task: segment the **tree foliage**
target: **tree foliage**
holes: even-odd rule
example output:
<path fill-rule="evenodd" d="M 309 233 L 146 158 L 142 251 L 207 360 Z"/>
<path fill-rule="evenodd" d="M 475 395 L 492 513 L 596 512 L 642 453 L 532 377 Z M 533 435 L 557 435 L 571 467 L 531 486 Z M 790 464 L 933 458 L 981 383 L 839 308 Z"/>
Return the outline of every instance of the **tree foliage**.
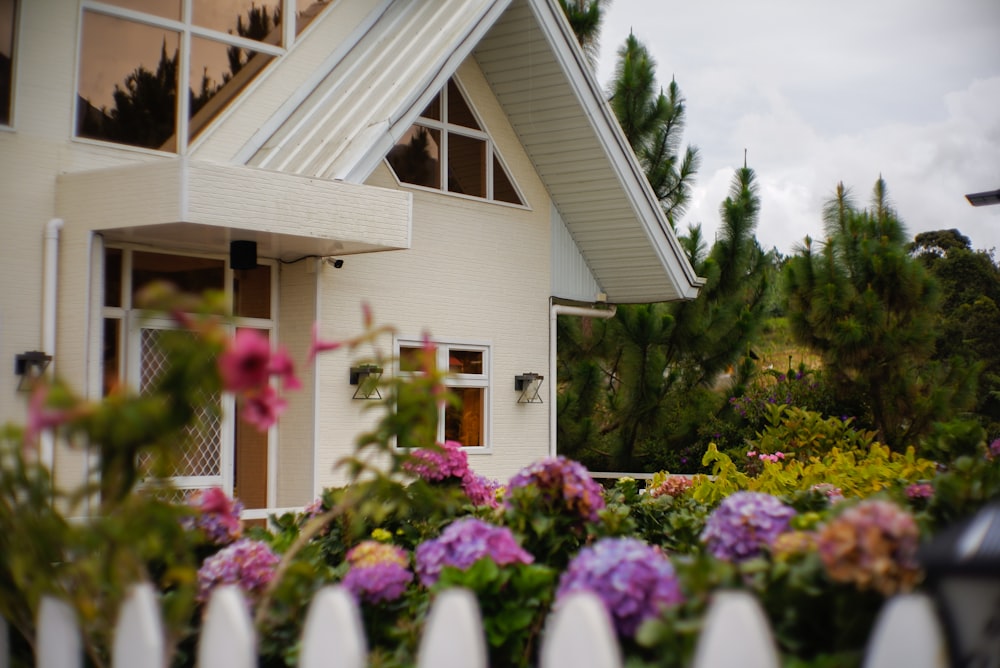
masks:
<path fill-rule="evenodd" d="M 595 66 L 599 50 L 599 39 L 601 23 L 603 19 L 603 6 L 607 4 L 610 0 L 559 0 L 560 5 L 590 65 Z"/>
<path fill-rule="evenodd" d="M 889 202 L 885 181 L 877 180 L 869 208 L 858 208 L 842 183 L 824 209 L 825 243 L 815 244 L 807 237 L 805 244 L 788 262 L 784 271 L 790 322 L 797 340 L 818 352 L 842 402 L 853 400 L 861 418 L 871 421 L 882 441 L 899 450 L 931 431 L 935 421 L 952 418 L 967 406 L 974 390 L 974 373 L 959 360 L 935 360 L 935 319 L 940 307 L 940 286 L 921 264 L 909 255 L 903 224 Z"/>
<path fill-rule="evenodd" d="M 974 412 L 987 432 L 994 437 L 1000 434 L 1000 340 L 996 337 L 1000 329 L 1000 269 L 991 253 L 972 249 L 971 241 L 956 229 L 932 231 L 918 234 L 910 248 L 913 255 L 938 281 L 942 294 L 942 306 L 936 317 L 937 340 L 933 359 L 944 361 L 957 357 L 982 366 Z"/>

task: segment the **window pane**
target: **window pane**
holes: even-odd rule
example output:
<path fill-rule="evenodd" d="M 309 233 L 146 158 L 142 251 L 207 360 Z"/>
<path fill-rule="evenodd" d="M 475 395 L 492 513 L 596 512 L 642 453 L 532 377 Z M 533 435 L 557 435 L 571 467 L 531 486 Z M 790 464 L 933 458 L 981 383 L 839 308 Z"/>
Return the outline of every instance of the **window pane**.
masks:
<path fill-rule="evenodd" d="M 281 45 L 280 13 L 280 1 L 268 4 L 259 0 L 195 0 L 193 7 L 193 23 L 196 25 L 239 36 L 276 45 Z"/>
<path fill-rule="evenodd" d="M 387 159 L 399 180 L 403 182 L 435 188 L 441 188 L 439 163 L 440 151 L 440 131 L 417 125 L 413 125 L 388 154 Z"/>
<path fill-rule="evenodd" d="M 122 306 L 122 250 L 112 248 L 105 251 L 104 284 L 104 305 L 110 307 L 118 307 Z"/>
<path fill-rule="evenodd" d="M 269 55 L 192 36 L 190 80 L 191 84 L 190 105 L 191 120 L 189 129 L 191 138 L 196 137 L 237 95 L 273 58 Z"/>
<path fill-rule="evenodd" d="M 486 141 L 453 133 L 448 134 L 448 191 L 479 197 L 486 197 L 485 172 Z"/>
<path fill-rule="evenodd" d="M 157 280 L 164 280 L 169 282 L 185 293 L 200 294 L 206 290 L 222 290 L 224 286 L 224 261 L 220 260 L 136 251 L 133 255 L 132 281 L 133 299 L 143 287 Z"/>
<path fill-rule="evenodd" d="M 436 120 L 441 120 L 440 103 L 440 94 L 434 96 L 433 100 L 428 105 L 420 115 L 425 118 Z"/>
<path fill-rule="evenodd" d="M 13 83 L 13 51 L 15 28 L 16 23 L 15 0 L 0 0 L 0 124 L 9 125 L 12 117 Z"/>
<path fill-rule="evenodd" d="M 271 267 L 267 265 L 260 265 L 252 270 L 234 270 L 233 311 L 234 315 L 244 317 L 271 318 Z"/>
<path fill-rule="evenodd" d="M 417 347 L 405 347 L 401 346 L 399 352 L 399 362 L 400 370 L 404 372 L 415 372 L 422 371 L 422 358 L 421 353 L 422 349 Z"/>
<path fill-rule="evenodd" d="M 175 150 L 174 132 L 176 113 L 176 99 L 179 34 L 172 32 L 90 12 L 84 12 L 76 126 L 80 136 L 163 150 Z"/>
<path fill-rule="evenodd" d="M 120 358 L 121 346 L 121 321 L 117 319 L 104 319 L 103 328 L 102 376 L 103 380 L 102 391 L 102 396 L 108 396 L 121 382 Z"/>
<path fill-rule="evenodd" d="M 514 187 L 506 171 L 494 155 L 493 162 L 493 199 L 499 201 L 507 202 L 515 204 L 523 204 Z"/>
<path fill-rule="evenodd" d="M 181 20 L 181 8 L 182 0 L 103 0 L 109 4 L 170 19 Z"/>
<path fill-rule="evenodd" d="M 296 0 L 296 36 L 300 33 L 330 4 L 330 0 Z"/>
<path fill-rule="evenodd" d="M 452 348 L 449 351 L 449 371 L 453 373 L 470 374 L 482 375 L 483 371 L 483 351 L 459 350 Z"/>
<path fill-rule="evenodd" d="M 454 80 L 450 79 L 448 83 L 448 123 L 468 128 L 481 129 Z"/>
<path fill-rule="evenodd" d="M 447 405 L 445 411 L 445 439 L 456 441 L 467 447 L 478 447 L 484 445 L 483 425 L 485 388 L 450 388 L 448 389 L 460 398 L 460 406 Z"/>

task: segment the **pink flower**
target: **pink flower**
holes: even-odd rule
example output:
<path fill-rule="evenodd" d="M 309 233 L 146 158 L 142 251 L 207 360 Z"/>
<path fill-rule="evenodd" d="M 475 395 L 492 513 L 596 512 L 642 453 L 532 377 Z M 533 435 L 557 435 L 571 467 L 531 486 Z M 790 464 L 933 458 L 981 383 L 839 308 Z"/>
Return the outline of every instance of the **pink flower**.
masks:
<path fill-rule="evenodd" d="M 269 341 L 261 334 L 255 330 L 247 329 L 239 329 L 234 337 L 228 341 L 225 349 L 219 358 L 218 365 L 224 388 L 229 391 L 238 392 L 252 390 L 267 384 L 270 373 L 271 361 L 271 349 Z"/>
<path fill-rule="evenodd" d="M 312 330 L 312 341 L 307 358 L 307 364 L 311 364 L 319 352 L 330 351 L 340 348 L 343 344 L 340 342 L 322 340 L 319 336 L 319 327 L 318 323 L 314 323 Z"/>
<path fill-rule="evenodd" d="M 752 458 L 757 456 L 757 452 L 752 450 L 746 453 L 747 458 Z"/>
<path fill-rule="evenodd" d="M 260 430 L 265 431 L 276 423 L 278 418 L 287 406 L 287 401 L 279 396 L 272 386 L 265 385 L 261 392 L 247 396 L 243 404 L 243 419 Z"/>
<path fill-rule="evenodd" d="M 269 370 L 270 374 L 278 376 L 282 379 L 283 388 L 286 390 L 294 390 L 301 389 L 301 383 L 294 373 L 294 364 L 284 348 L 280 348 L 272 354 L 269 366 Z"/>
<path fill-rule="evenodd" d="M 42 432 L 48 429 L 60 426 L 74 418 L 79 412 L 65 408 L 54 408 L 49 405 L 50 389 L 48 385 L 41 383 L 34 388 L 29 402 L 25 438 L 27 444 L 34 444 Z"/>

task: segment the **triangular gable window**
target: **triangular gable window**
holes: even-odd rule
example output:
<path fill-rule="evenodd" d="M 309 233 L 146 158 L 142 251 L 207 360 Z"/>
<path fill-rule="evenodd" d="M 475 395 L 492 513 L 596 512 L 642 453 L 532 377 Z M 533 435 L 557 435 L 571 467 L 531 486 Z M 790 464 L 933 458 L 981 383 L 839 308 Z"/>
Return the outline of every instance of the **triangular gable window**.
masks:
<path fill-rule="evenodd" d="M 388 154 L 387 160 L 400 182 L 491 200 L 524 205 L 514 183 L 499 157 L 493 142 L 485 131 L 454 80 L 449 80 L 448 84 L 430 103 Z"/>

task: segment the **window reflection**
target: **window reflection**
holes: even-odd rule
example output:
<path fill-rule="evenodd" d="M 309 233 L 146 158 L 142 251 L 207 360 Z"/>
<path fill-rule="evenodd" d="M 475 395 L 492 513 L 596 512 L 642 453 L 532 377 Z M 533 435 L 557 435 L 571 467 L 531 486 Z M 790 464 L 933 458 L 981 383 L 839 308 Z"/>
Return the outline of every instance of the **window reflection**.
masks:
<path fill-rule="evenodd" d="M 441 188 L 439 163 L 440 149 L 440 131 L 415 124 L 404 135 L 386 157 L 400 181 L 435 188 Z"/>
<path fill-rule="evenodd" d="M 283 51 L 282 18 L 288 13 L 295 16 L 296 30 L 300 30 L 330 4 L 330 0 L 111 0 L 98 2 L 83 0 L 76 131 L 78 136 L 168 151 L 178 150 L 178 111 L 185 113 L 189 121 L 189 136 L 179 138 L 182 142 L 198 135 L 238 94 L 259 73 Z M 16 0 L 0 0 L 0 51 L 9 40 L 3 36 L 11 31 L 3 14 Z M 189 89 L 183 96 L 178 89 L 182 71 L 189 80 Z M 190 34 L 190 53 L 183 48 L 182 33 Z M 260 49 L 246 49 L 243 39 L 259 43 Z M 0 57 L 0 77 L 6 60 Z"/>
<path fill-rule="evenodd" d="M 136 251 L 132 255 L 133 260 L 132 275 L 132 295 L 133 301 L 142 288 L 155 281 L 162 280 L 170 282 L 182 292 L 200 294 L 208 290 L 220 290 L 224 289 L 225 265 L 223 260 Z"/>
<path fill-rule="evenodd" d="M 456 441 L 467 447 L 480 447 L 484 445 L 484 424 L 485 390 L 481 388 L 448 388 L 452 392 L 457 394 L 460 400 L 459 405 L 447 404 L 445 411 L 445 439 Z"/>
<path fill-rule="evenodd" d="M 16 21 L 15 0 L 0 0 L 0 124 L 9 125 L 11 121 L 13 94 L 13 50 Z"/>
<path fill-rule="evenodd" d="M 453 78 L 431 101 L 421 114 L 419 122 L 414 124 L 400 139 L 385 158 L 400 182 L 423 186 L 471 196 L 523 205 L 509 174 L 495 155 L 496 150 Z M 441 184 L 441 164 L 443 160 L 447 181 Z"/>
<path fill-rule="evenodd" d="M 448 186 L 449 191 L 480 197 L 486 197 L 486 144 L 485 140 L 468 137 L 451 132 L 448 139 L 448 173 L 449 177 Z"/>
<path fill-rule="evenodd" d="M 90 12 L 84 12 L 82 51 L 80 63 L 77 122 L 77 135 L 150 148 L 172 150 L 176 116 L 176 98 L 179 33 Z"/>
<path fill-rule="evenodd" d="M 192 19 L 195 25 L 274 44 L 280 44 L 280 32 L 281 15 L 280 2 L 265 3 L 258 0 L 194 0 Z"/>
<path fill-rule="evenodd" d="M 190 81 L 192 89 L 190 97 L 190 117 L 189 135 L 193 140 L 222 109 L 272 60 L 273 56 L 246 49 L 192 36 Z"/>
<path fill-rule="evenodd" d="M 453 373 L 470 374 L 483 374 L 483 354 L 481 351 L 469 350 L 463 350 L 451 348 L 449 352 L 449 371 Z"/>
<path fill-rule="evenodd" d="M 182 0 L 103 0 L 108 4 L 114 5 L 119 7 L 151 14 L 169 19 L 180 20 L 182 16 Z"/>

